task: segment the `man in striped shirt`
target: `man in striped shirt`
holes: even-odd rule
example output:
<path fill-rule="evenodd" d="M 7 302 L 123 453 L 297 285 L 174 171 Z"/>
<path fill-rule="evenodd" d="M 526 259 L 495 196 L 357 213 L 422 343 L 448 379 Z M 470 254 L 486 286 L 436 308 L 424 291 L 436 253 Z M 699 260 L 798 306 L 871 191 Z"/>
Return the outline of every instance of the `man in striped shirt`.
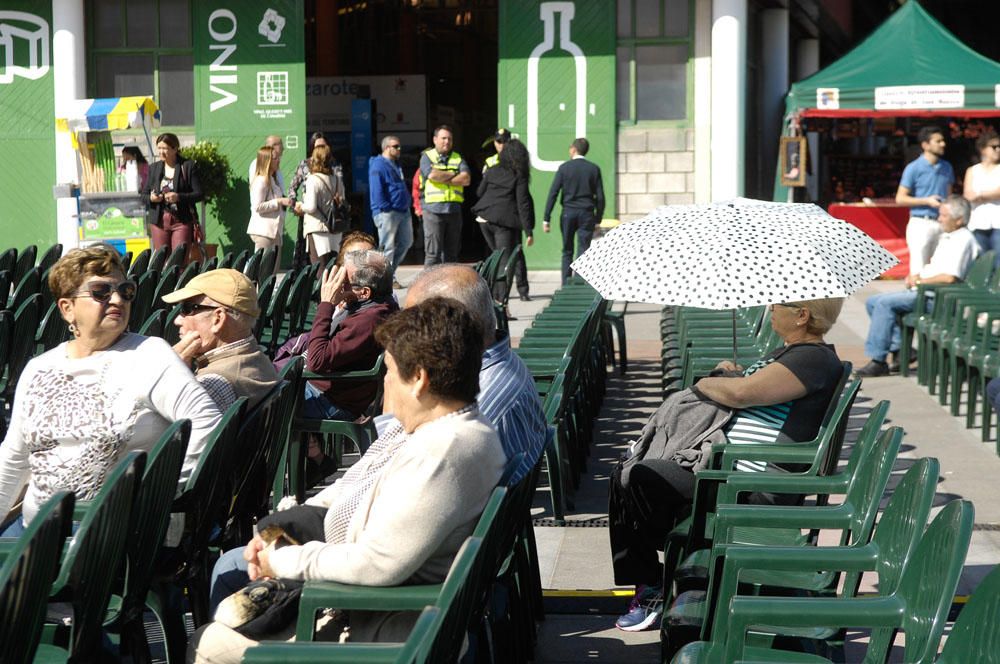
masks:
<path fill-rule="evenodd" d="M 541 403 L 532 376 L 523 362 L 511 349 L 509 335 L 496 332 L 496 321 L 492 296 L 485 281 L 470 267 L 454 264 L 442 264 L 429 267 L 422 271 L 411 285 L 404 304 L 409 308 L 431 297 L 447 297 L 458 301 L 468 309 L 484 329 L 485 350 L 479 376 L 480 388 L 478 399 L 480 411 L 496 428 L 508 459 L 522 452 L 526 457 L 510 479 L 512 485 L 530 472 L 539 459 L 549 434 L 541 407 Z"/>

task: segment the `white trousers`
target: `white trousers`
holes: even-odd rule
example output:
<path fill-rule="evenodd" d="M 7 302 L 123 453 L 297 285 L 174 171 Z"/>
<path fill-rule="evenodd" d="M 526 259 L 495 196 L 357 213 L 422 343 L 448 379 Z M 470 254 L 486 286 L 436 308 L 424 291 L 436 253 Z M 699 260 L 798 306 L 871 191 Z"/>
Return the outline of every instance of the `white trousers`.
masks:
<path fill-rule="evenodd" d="M 915 276 L 919 274 L 921 270 L 930 260 L 936 248 L 941 229 L 938 220 L 921 217 L 910 217 L 906 229 L 906 240 L 909 253 L 909 274 Z"/>

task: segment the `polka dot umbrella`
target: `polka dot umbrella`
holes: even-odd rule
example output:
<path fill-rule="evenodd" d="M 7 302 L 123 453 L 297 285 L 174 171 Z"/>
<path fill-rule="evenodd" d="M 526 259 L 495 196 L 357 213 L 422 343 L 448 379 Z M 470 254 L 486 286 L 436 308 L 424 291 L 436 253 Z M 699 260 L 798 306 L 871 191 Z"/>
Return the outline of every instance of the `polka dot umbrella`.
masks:
<path fill-rule="evenodd" d="M 715 309 L 725 309 L 830 297 L 845 297 L 859 289 L 899 261 L 858 228 L 830 216 L 814 205 L 774 203 L 745 199 L 716 204 L 660 207 L 641 220 L 622 224 L 597 241 L 572 264 L 572 269 L 608 299 Z"/>
<path fill-rule="evenodd" d="M 810 204 L 786 204 L 737 198 L 724 203 L 659 207 L 641 220 L 622 224 L 597 241 L 573 263 L 571 268 L 607 299 L 658 304 L 734 310 L 734 352 L 735 356 L 735 308 L 850 295 L 897 263 L 897 259 L 859 229 Z"/>

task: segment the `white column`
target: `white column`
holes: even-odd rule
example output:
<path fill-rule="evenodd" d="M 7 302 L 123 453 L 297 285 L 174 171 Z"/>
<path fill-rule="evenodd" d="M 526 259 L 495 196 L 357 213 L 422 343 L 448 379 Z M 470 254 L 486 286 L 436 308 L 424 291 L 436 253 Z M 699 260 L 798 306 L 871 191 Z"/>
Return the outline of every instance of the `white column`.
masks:
<path fill-rule="evenodd" d="M 784 103 L 789 83 L 789 12 L 785 9 L 769 9 L 763 11 L 761 15 L 762 72 L 761 127 L 762 136 L 759 145 L 762 152 L 762 162 L 768 171 L 761 180 L 772 183 L 777 162 L 779 139 L 784 111 Z M 769 185 L 767 191 L 772 191 Z"/>
<path fill-rule="evenodd" d="M 712 25 L 712 136 L 712 200 L 720 200 L 742 195 L 744 188 L 745 158 L 745 136 L 744 113 L 746 101 L 746 42 L 747 0 L 715 0 L 713 4 Z"/>
<path fill-rule="evenodd" d="M 797 44 L 795 76 L 796 81 L 806 78 L 819 70 L 820 60 L 820 45 L 818 39 L 802 39 Z"/>
<path fill-rule="evenodd" d="M 85 97 L 86 74 L 85 63 L 85 35 L 84 0 L 52 0 L 53 29 L 53 75 L 56 117 L 62 116 L 71 101 Z M 55 155 L 56 167 L 56 183 L 79 183 L 78 158 L 73 148 L 69 134 L 57 131 Z M 77 246 L 79 241 L 76 198 L 62 198 L 57 200 L 57 240 L 66 250 Z"/>
<path fill-rule="evenodd" d="M 696 6 L 694 44 L 694 110 L 695 188 L 695 202 L 699 204 L 711 202 L 712 172 L 712 152 L 711 147 L 712 125 L 712 65 L 711 52 L 712 0 L 697 0 Z"/>

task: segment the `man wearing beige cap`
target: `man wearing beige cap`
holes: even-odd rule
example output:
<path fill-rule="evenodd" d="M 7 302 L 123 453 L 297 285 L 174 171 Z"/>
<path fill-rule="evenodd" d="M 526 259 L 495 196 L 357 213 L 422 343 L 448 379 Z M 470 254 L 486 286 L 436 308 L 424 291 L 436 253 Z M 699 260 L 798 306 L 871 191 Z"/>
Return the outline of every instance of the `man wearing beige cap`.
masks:
<path fill-rule="evenodd" d="M 277 384 L 279 377 L 267 356 L 261 351 L 252 331 L 259 312 L 256 289 L 241 272 L 230 269 L 216 269 L 197 275 L 182 288 L 162 297 L 167 304 L 181 303 L 181 312 L 174 322 L 180 328 L 181 339 L 174 347 L 175 352 L 193 368 L 197 379 L 214 399 L 220 410 L 224 411 L 241 396 L 248 396 L 250 407 L 254 406 Z"/>

